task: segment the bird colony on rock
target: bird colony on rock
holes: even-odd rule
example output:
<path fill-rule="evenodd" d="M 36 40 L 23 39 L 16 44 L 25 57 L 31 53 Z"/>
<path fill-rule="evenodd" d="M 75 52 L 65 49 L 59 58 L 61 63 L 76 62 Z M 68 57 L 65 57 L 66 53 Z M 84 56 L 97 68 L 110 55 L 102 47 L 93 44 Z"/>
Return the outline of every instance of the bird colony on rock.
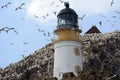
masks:
<path fill-rule="evenodd" d="M 83 62 L 83 69 L 82 71 L 78 71 L 78 74 L 81 79 L 82 80 L 112 80 L 112 79 L 116 80 L 120 80 L 120 31 L 114 31 L 116 32 L 108 33 L 101 33 L 85 34 L 81 37 L 83 46 L 82 48 Z M 36 51 L 32 54 L 26 57 L 25 57 L 20 61 L 16 63 L 12 64 L 11 64 L 5 68 L 4 69 L 0 68 L 0 80 L 44 80 L 48 78 L 52 78 L 53 74 L 54 57 L 54 53 L 53 44 L 51 43 L 40 49 Z"/>

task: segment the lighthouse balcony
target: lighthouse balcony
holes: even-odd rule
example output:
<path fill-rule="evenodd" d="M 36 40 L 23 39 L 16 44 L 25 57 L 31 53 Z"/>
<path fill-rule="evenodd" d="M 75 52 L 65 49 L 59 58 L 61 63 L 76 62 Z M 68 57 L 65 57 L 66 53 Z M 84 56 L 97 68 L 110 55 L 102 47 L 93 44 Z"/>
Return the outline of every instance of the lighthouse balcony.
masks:
<path fill-rule="evenodd" d="M 81 38 L 79 32 L 80 31 L 82 31 L 77 28 L 59 28 L 57 29 L 53 32 L 57 35 L 56 36 L 54 40 L 54 42 L 67 41 L 80 41 L 81 43 Z"/>

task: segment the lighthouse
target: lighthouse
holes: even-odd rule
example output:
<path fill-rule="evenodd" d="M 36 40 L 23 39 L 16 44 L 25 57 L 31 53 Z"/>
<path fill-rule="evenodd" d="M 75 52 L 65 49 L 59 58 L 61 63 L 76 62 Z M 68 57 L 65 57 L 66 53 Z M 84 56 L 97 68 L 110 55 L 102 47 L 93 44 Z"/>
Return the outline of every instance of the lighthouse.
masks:
<path fill-rule="evenodd" d="M 55 49 L 54 56 L 54 67 L 53 76 L 57 78 L 59 80 L 61 80 L 64 73 L 68 73 L 71 72 L 76 76 L 78 75 L 78 71 L 81 70 L 82 70 L 83 66 L 82 61 L 81 46 L 82 47 L 80 35 L 81 31 L 82 32 L 79 28 L 78 23 L 78 16 L 74 10 L 70 8 L 69 7 L 69 3 L 65 2 L 64 5 L 65 3 L 65 8 L 60 11 L 57 16 L 58 21 L 57 22 L 57 26 L 55 30 L 54 31 L 54 32 L 56 35 L 57 36 L 54 41 L 54 51 Z"/>

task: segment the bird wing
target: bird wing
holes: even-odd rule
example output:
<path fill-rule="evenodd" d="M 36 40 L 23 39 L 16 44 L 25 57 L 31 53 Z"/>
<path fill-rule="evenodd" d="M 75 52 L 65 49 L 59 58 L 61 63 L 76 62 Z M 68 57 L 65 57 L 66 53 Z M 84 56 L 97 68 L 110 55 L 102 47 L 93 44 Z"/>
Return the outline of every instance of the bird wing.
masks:
<path fill-rule="evenodd" d="M 23 3 L 19 6 L 21 7 L 26 4 L 24 3 Z"/>
<path fill-rule="evenodd" d="M 12 30 L 17 34 L 19 34 L 16 30 Z"/>

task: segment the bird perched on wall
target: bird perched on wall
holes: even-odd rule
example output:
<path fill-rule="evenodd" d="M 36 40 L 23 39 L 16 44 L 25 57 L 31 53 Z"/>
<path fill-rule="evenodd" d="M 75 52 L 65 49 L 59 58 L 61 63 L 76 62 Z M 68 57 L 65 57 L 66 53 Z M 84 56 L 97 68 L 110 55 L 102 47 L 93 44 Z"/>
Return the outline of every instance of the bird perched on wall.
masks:
<path fill-rule="evenodd" d="M 23 9 L 22 6 L 26 4 L 24 3 L 23 2 L 20 6 L 15 9 L 16 12 L 18 9 Z"/>
<path fill-rule="evenodd" d="M 1 6 L 1 8 L 2 10 L 5 6 L 7 8 L 10 3 L 11 5 L 11 2 L 9 2 L 6 4 Z"/>

